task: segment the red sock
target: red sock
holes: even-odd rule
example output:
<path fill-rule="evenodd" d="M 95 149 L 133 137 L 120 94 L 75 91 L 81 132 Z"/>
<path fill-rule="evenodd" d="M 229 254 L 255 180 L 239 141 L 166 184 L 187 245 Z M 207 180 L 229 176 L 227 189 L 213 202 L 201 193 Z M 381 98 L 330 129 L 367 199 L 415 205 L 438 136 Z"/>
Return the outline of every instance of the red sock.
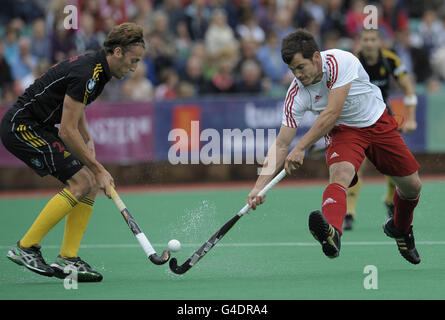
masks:
<path fill-rule="evenodd" d="M 327 221 L 339 231 L 342 236 L 342 227 L 344 218 L 346 214 L 347 207 L 346 192 L 346 188 L 341 185 L 337 183 L 332 183 L 328 185 L 323 194 L 322 212 Z"/>
<path fill-rule="evenodd" d="M 418 203 L 420 195 L 417 199 L 405 199 L 401 198 L 397 189 L 395 190 L 393 199 L 394 201 L 394 226 L 399 230 L 404 233 L 408 233 L 410 231 L 410 227 L 412 223 L 414 210 Z"/>

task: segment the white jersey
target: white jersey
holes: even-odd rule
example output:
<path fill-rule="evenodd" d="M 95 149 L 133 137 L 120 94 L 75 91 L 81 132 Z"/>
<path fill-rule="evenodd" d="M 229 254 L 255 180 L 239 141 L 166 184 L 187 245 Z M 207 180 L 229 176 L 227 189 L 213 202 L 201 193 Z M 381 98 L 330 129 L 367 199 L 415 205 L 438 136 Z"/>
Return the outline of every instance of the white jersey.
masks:
<path fill-rule="evenodd" d="M 380 89 L 371 83 L 368 75 L 358 59 L 352 53 L 337 49 L 321 51 L 323 77 L 320 82 L 304 87 L 296 77 L 289 87 L 284 103 L 283 110 L 282 124 L 288 127 L 297 128 L 305 112 L 310 111 L 317 115 L 319 114 L 326 108 L 329 91 L 338 87 L 351 83 L 351 87 L 343 107 L 342 113 L 336 123 L 336 125 L 342 124 L 355 127 L 367 127 L 373 125 L 380 117 L 383 113 L 386 107 Z"/>

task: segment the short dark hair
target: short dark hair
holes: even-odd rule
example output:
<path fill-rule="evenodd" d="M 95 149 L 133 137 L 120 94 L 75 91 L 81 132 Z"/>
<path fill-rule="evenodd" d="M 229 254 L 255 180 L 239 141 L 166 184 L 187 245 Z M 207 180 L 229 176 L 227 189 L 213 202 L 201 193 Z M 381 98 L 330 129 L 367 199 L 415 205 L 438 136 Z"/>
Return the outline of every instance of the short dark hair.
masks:
<path fill-rule="evenodd" d="M 360 29 L 359 33 L 359 37 L 362 37 L 364 33 L 367 33 L 372 32 L 376 33 L 378 37 L 383 38 L 382 30 L 378 29 L 370 28 L 366 28 L 364 27 Z"/>
<path fill-rule="evenodd" d="M 289 34 L 282 40 L 281 54 L 284 62 L 289 65 L 293 58 L 296 53 L 301 53 L 304 59 L 311 59 L 316 51 L 320 51 L 314 37 L 311 33 L 304 29 L 297 29 L 297 30 Z"/>
<path fill-rule="evenodd" d="M 121 47 L 124 53 L 128 51 L 130 47 L 136 45 L 140 45 L 145 49 L 145 44 L 143 32 L 143 28 L 140 26 L 133 23 L 124 23 L 119 25 L 112 28 L 104 42 L 104 48 L 107 54 L 113 54 L 115 47 Z"/>

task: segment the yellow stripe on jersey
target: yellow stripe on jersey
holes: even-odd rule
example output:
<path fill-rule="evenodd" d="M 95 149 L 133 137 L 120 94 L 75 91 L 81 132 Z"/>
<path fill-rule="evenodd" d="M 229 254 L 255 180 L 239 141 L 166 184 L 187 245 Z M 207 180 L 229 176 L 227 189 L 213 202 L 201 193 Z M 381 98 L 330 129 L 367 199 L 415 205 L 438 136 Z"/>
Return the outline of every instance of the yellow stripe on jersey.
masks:
<path fill-rule="evenodd" d="M 402 64 L 399 57 L 393 52 L 389 50 L 386 49 L 382 49 L 381 52 L 382 52 L 382 56 L 386 58 L 390 59 L 394 61 L 396 69 L 398 67 Z"/>
<path fill-rule="evenodd" d="M 99 74 L 104 71 L 103 70 L 101 63 L 97 63 L 93 71 L 93 74 L 92 79 L 94 79 L 97 83 L 99 80 Z M 88 94 L 89 94 L 87 89 L 86 87 L 83 102 L 84 105 L 86 105 L 88 100 Z"/>
<path fill-rule="evenodd" d="M 103 71 L 103 69 L 100 63 L 98 64 L 97 64 L 94 70 L 93 75 L 93 80 L 94 78 L 97 82 L 99 79 L 99 73 Z"/>
<path fill-rule="evenodd" d="M 395 53 L 391 51 L 386 49 L 382 49 L 381 52 L 382 52 L 382 56 L 395 62 L 394 63 L 395 68 L 393 71 L 394 76 L 396 77 L 399 82 L 405 76 L 407 72 L 405 67 L 402 63 L 399 57 Z"/>

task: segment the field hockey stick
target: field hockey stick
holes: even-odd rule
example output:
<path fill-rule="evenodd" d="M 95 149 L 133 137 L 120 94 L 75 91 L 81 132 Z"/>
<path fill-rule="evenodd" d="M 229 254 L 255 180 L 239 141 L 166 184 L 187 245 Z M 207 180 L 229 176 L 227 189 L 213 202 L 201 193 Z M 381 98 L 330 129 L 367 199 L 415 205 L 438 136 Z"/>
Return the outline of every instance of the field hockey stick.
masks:
<path fill-rule="evenodd" d="M 189 258 L 180 266 L 178 266 L 176 258 L 172 258 L 169 263 L 170 270 L 177 274 L 183 274 L 189 270 L 193 266 L 206 254 L 215 246 L 217 242 L 221 240 L 224 236 L 235 224 L 250 208 L 247 203 L 238 213 L 227 222 L 207 241 Z M 284 168 L 280 173 L 261 190 L 258 194 L 258 196 L 263 196 L 276 184 L 285 177 L 286 173 Z"/>
<path fill-rule="evenodd" d="M 129 211 L 126 206 L 117 193 L 113 187 L 111 187 L 111 197 L 117 207 L 141 246 L 144 251 L 151 262 L 157 265 L 161 265 L 165 263 L 169 260 L 170 256 L 170 252 L 168 250 L 164 250 L 161 256 L 158 256 L 156 252 L 143 232 Z"/>

